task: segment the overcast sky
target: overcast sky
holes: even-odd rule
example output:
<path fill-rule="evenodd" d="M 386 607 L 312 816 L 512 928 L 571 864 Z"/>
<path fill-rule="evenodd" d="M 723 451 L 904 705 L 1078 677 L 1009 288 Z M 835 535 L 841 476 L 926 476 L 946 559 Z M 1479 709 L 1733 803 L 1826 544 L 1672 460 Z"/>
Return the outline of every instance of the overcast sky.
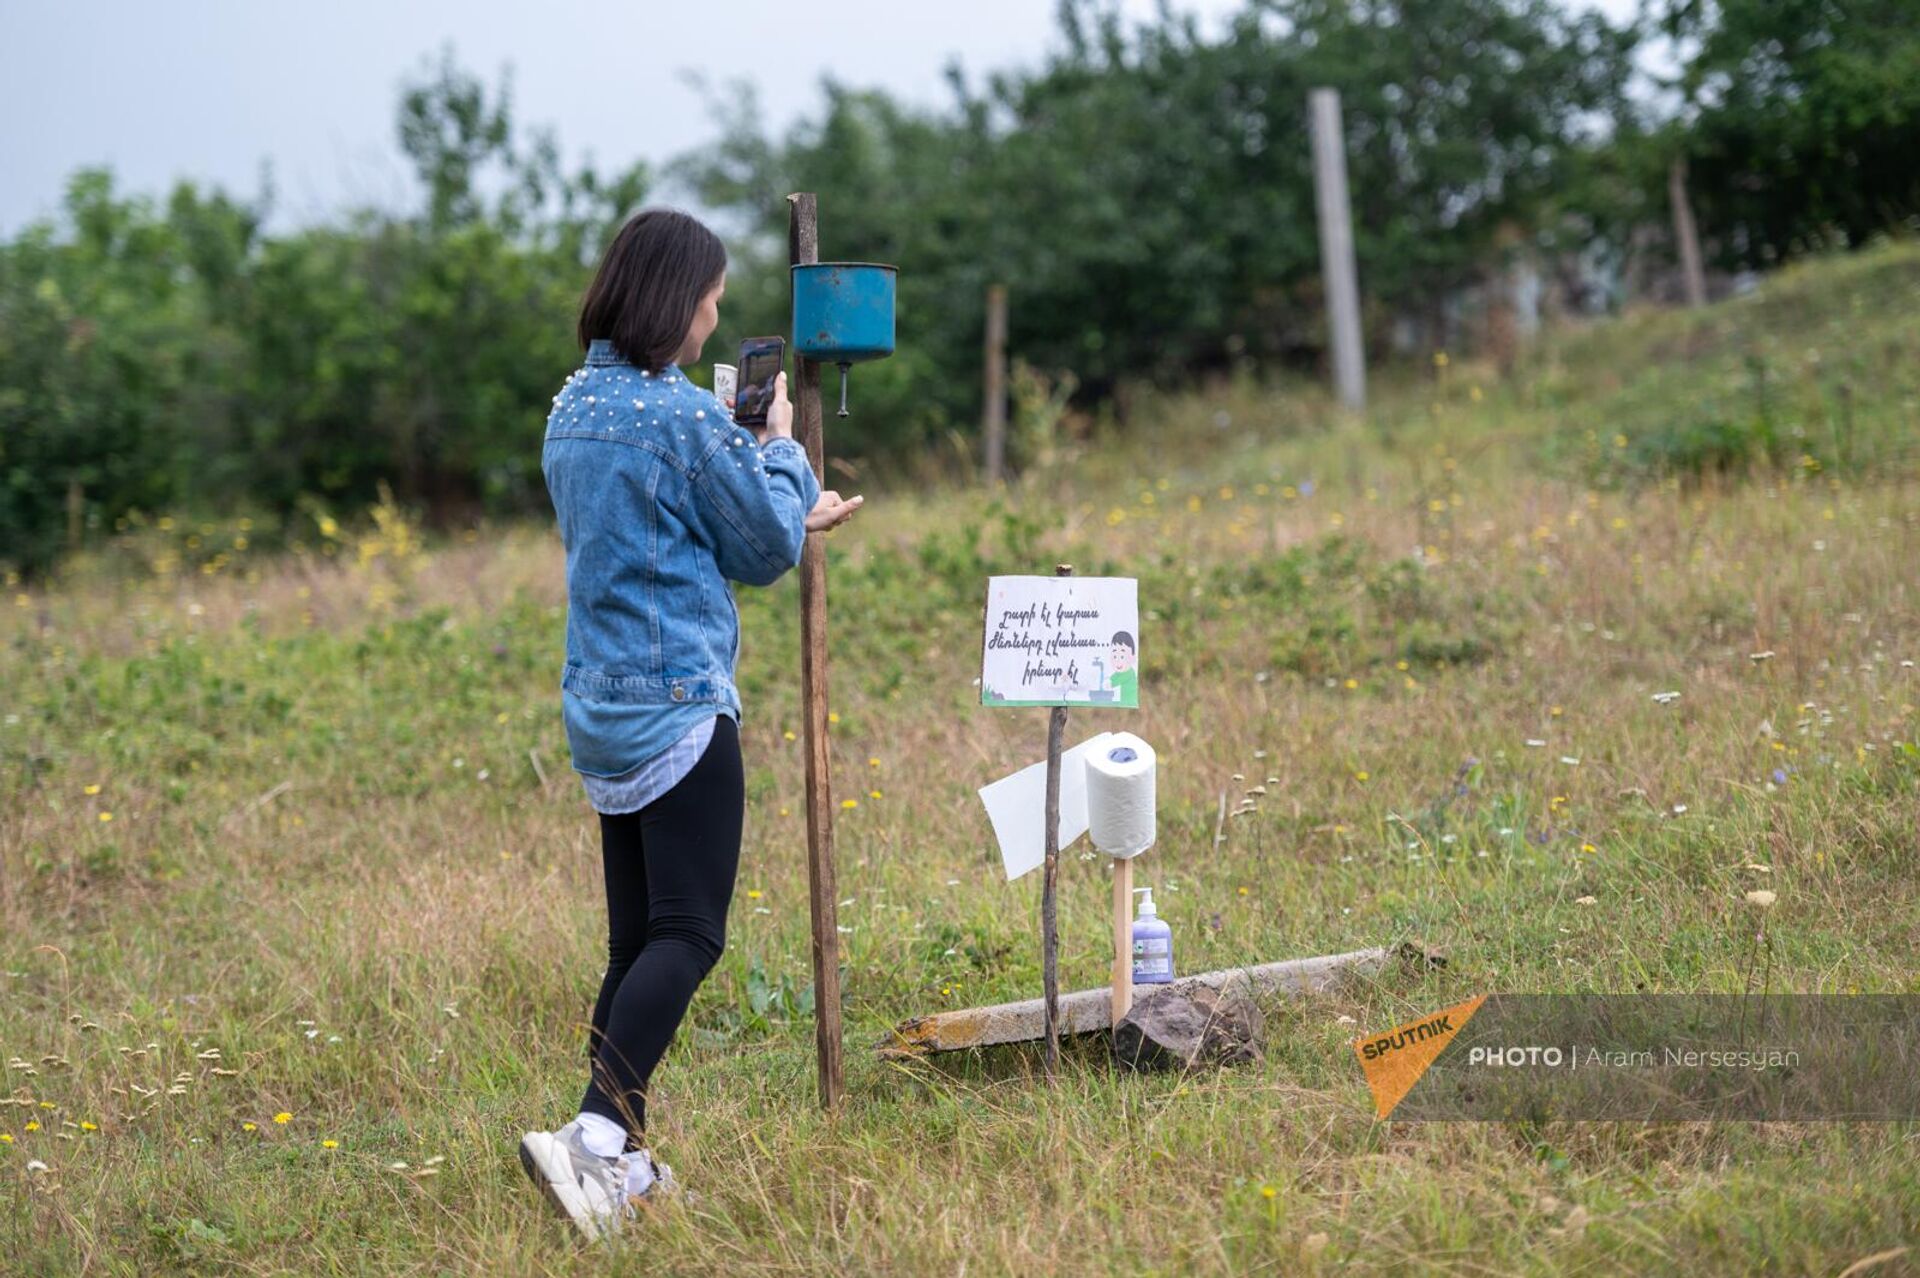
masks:
<path fill-rule="evenodd" d="M 573 0 L 326 0 L 298 5 L 270 0 L 0 0 L 0 236 L 56 209 L 66 178 L 82 165 L 110 165 L 122 189 L 161 194 L 183 176 L 252 196 L 264 160 L 273 162 L 276 227 L 319 220 L 355 204 L 410 209 L 418 198 L 394 138 L 398 87 L 449 42 L 459 63 L 491 84 L 511 65 L 515 127 L 552 126 L 571 166 L 587 156 L 605 171 L 642 157 L 657 163 L 715 138 L 700 95 L 681 81 L 682 69 L 705 72 L 719 82 L 752 69 L 766 121 L 775 130 L 817 109 L 822 75 L 937 107 L 951 100 L 941 69 L 956 56 L 975 80 L 988 70 L 1034 65 L 1056 44 L 1053 0 L 813 0 L 804 6 L 737 0 L 710 8 L 651 0 L 588 4 Z M 1174 0 L 1174 10 L 1197 15 L 1205 32 L 1217 32 L 1243 0 Z M 1119 0 L 1125 13 L 1150 18 L 1155 0 Z M 1582 0 L 1624 15 L 1634 0 Z"/>

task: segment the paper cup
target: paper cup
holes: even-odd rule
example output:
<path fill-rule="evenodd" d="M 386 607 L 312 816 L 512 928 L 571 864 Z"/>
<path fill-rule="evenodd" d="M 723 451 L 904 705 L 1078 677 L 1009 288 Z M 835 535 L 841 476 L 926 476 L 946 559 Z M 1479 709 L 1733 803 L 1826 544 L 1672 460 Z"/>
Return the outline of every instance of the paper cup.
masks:
<path fill-rule="evenodd" d="M 713 393 L 724 402 L 733 399 L 737 390 L 738 371 L 736 366 L 717 362 L 713 367 Z"/>

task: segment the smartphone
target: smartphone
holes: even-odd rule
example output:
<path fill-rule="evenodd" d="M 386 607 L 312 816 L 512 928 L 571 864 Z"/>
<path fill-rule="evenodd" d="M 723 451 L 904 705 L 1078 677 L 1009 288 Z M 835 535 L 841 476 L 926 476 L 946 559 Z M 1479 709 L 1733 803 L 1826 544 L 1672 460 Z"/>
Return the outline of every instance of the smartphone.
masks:
<path fill-rule="evenodd" d="M 775 380 L 783 369 L 785 338 L 775 336 L 745 339 L 741 344 L 738 363 L 738 382 L 734 411 L 734 422 L 747 426 L 763 426 L 775 394 Z"/>

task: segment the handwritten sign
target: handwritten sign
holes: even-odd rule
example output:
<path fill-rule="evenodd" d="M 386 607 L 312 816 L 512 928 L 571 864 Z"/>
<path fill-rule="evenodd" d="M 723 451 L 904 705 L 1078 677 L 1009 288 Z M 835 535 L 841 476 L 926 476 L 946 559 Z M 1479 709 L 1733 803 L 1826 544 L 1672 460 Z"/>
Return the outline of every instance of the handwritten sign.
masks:
<path fill-rule="evenodd" d="M 1138 652 L 1137 579 L 1130 578 L 1009 576 L 989 578 L 981 682 L 982 705 L 1023 706 L 1083 704 L 1138 708 Z"/>

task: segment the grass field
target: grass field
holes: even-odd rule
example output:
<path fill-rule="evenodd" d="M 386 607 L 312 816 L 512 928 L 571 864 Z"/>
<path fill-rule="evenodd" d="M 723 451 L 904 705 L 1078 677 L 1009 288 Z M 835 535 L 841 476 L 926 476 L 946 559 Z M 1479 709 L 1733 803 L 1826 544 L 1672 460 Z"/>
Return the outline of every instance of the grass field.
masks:
<path fill-rule="evenodd" d="M 829 541 L 834 756 L 849 1093 L 835 1117 L 815 1108 L 794 581 L 741 593 L 749 819 L 728 947 L 657 1078 L 652 1144 L 703 1197 L 629 1235 L 614 1273 L 1808 1273 L 1920 1271 L 1920 1125 L 1423 1125 L 1375 1122 L 1349 1040 L 1483 991 L 1738 991 L 1757 921 L 1743 894 L 1773 889 L 1771 989 L 1920 993 L 1920 325 L 1920 249 L 1896 246 L 1792 270 L 1704 314 L 1652 314 L 1543 342 L 1509 380 L 1463 359 L 1386 380 L 1365 420 L 1342 420 L 1310 387 L 1241 385 L 1142 405 L 1129 429 L 1065 444 L 1008 492 L 866 490 L 863 514 Z M 513 1154 L 519 1131 L 570 1117 L 584 1076 L 584 1023 L 604 958 L 596 826 L 568 767 L 556 705 L 564 599 L 557 542 L 544 526 L 425 540 L 397 509 L 315 515 L 298 550 L 262 555 L 238 523 L 151 522 L 47 585 L 10 583 L 0 635 L 0 1268 L 24 1274 L 608 1273 L 529 1190 Z M 978 706 L 979 604 L 986 574 L 1052 567 L 1141 579 L 1141 711 L 1073 714 L 1067 736 L 1127 727 L 1161 750 L 1160 844 L 1141 861 L 1187 971 L 1421 938 L 1452 962 L 1271 1011 L 1263 1064 L 1185 1077 L 1115 1077 L 1096 1042 L 1073 1043 L 1054 1089 L 1027 1048 L 892 1064 L 870 1048 L 898 1018 L 1039 993 L 1038 875 L 1006 884 L 974 789 L 1044 750 L 1046 712 Z M 1062 979 L 1079 989 L 1105 976 L 1107 868 L 1080 847 L 1062 863 Z"/>

